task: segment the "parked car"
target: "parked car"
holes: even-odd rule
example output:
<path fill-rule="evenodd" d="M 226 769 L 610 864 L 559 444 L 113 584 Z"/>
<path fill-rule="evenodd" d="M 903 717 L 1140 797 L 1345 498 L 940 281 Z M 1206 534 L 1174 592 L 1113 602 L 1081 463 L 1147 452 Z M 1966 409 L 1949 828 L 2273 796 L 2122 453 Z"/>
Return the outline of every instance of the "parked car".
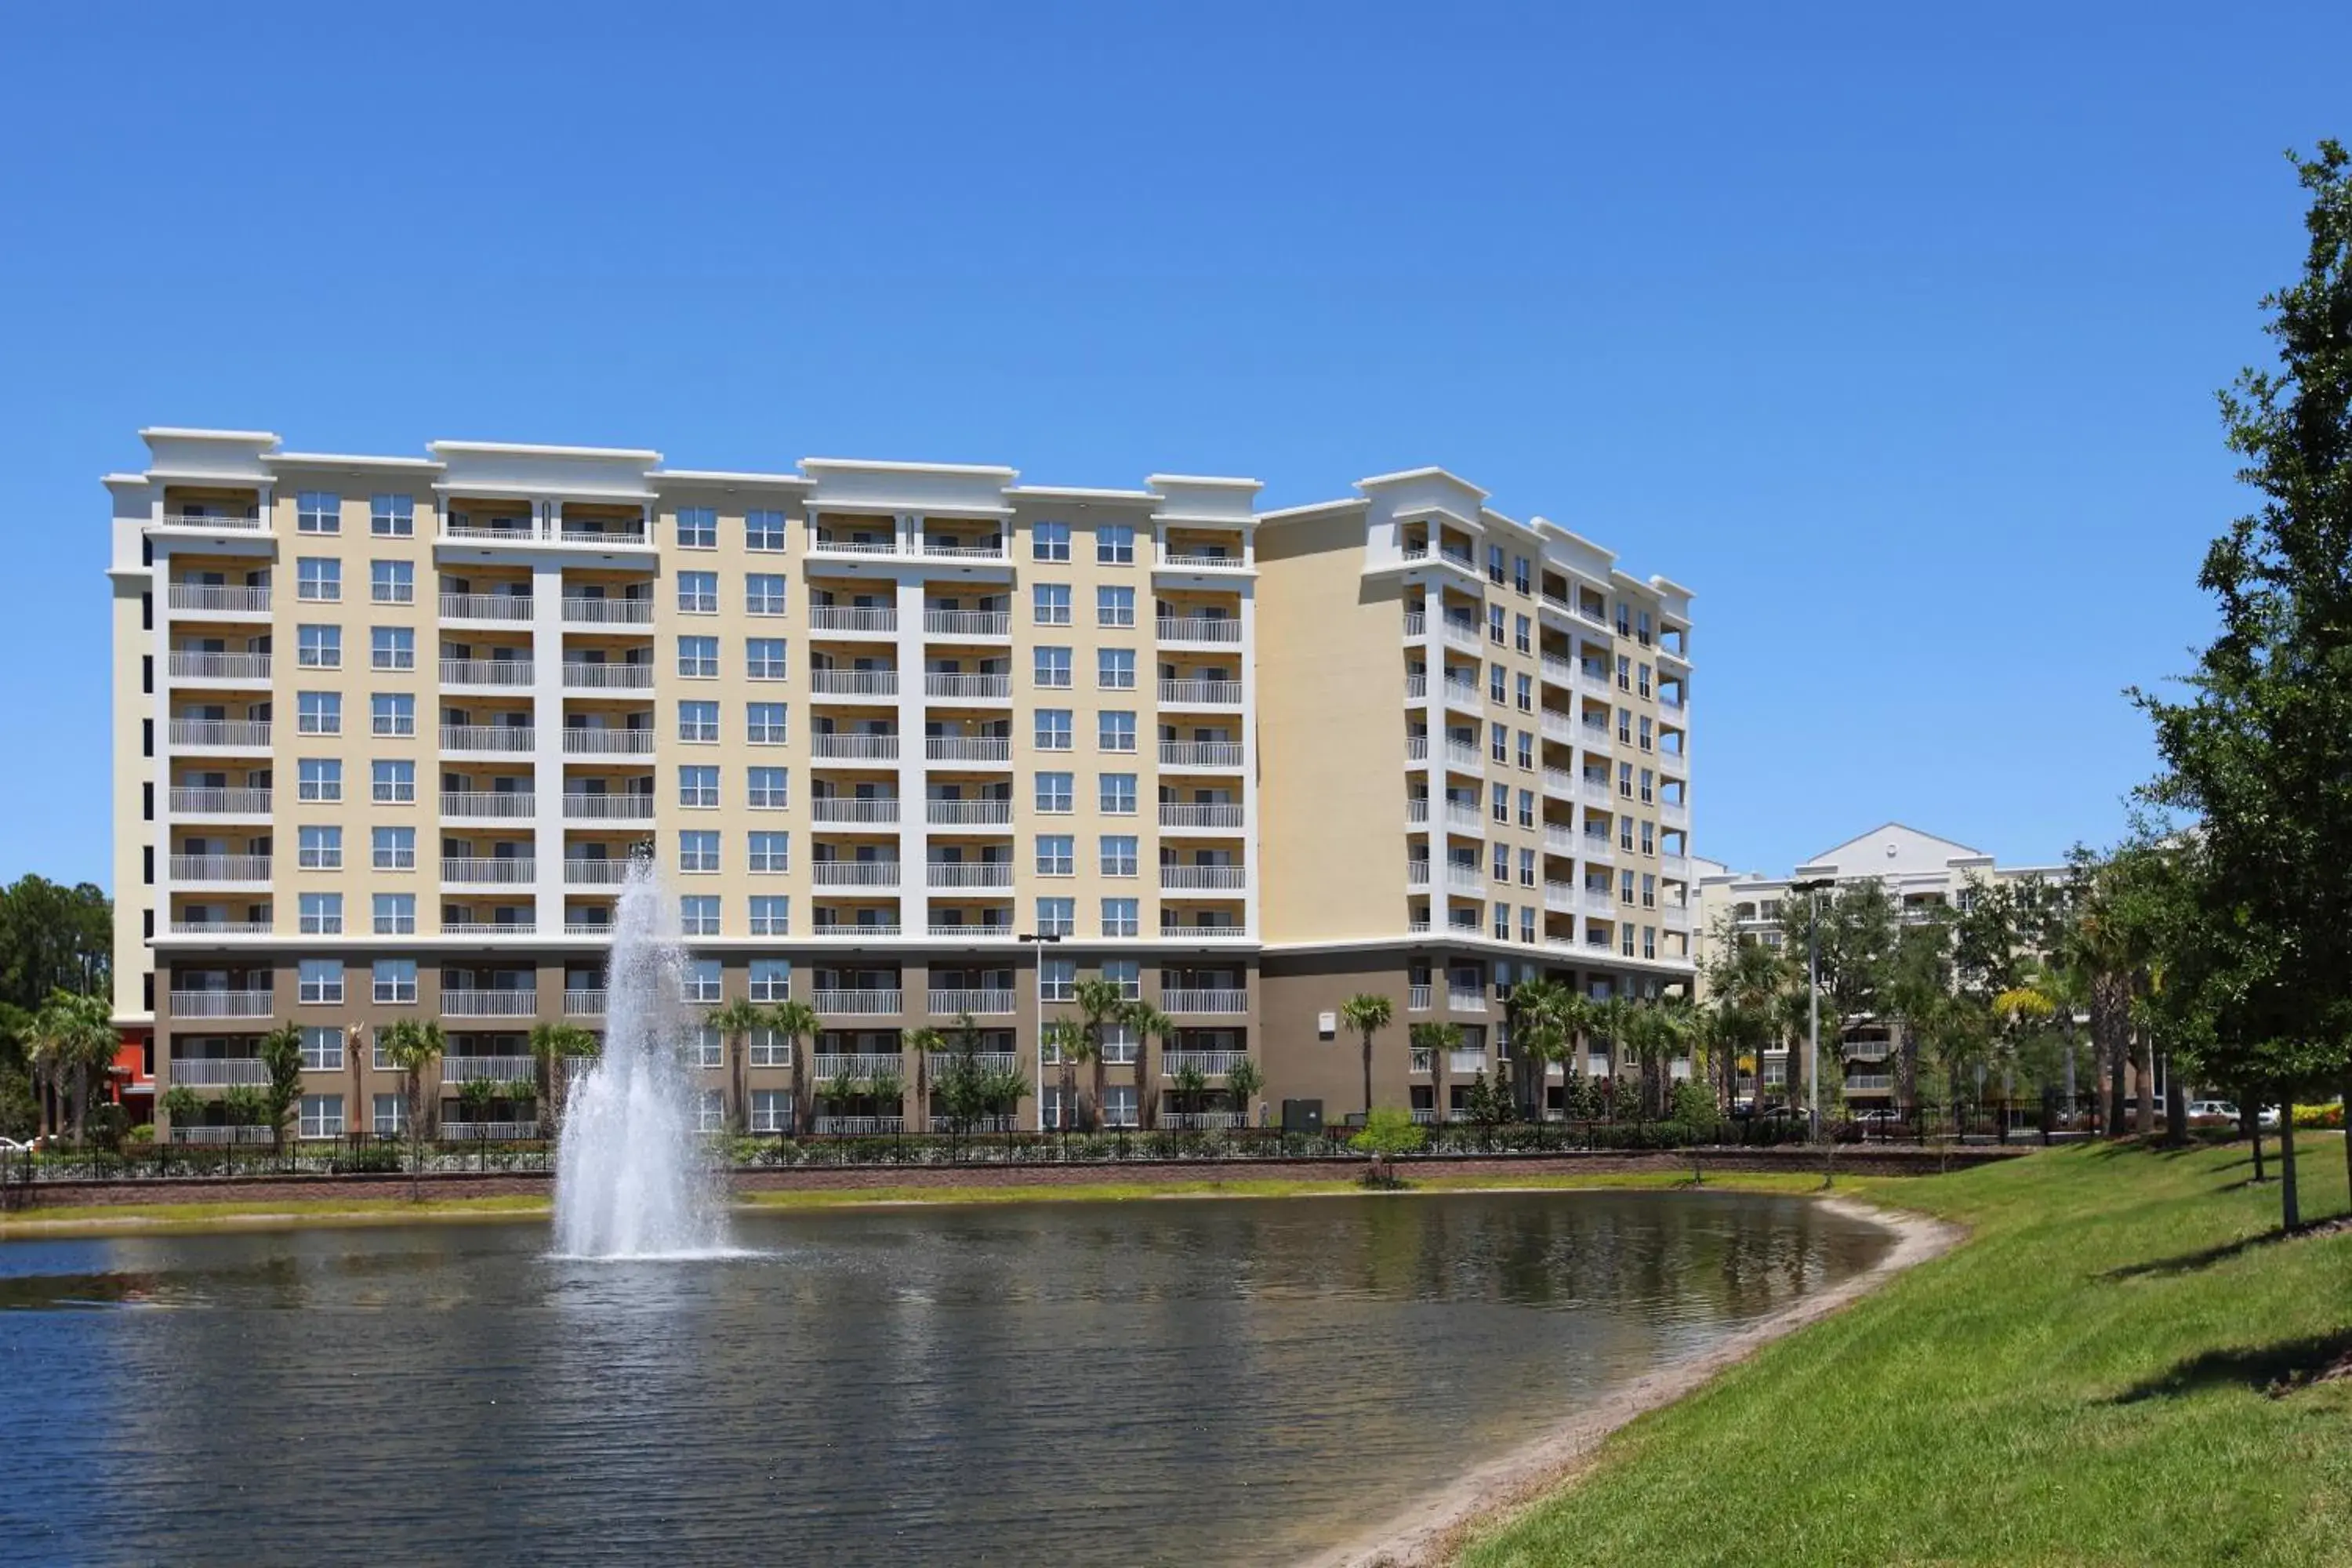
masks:
<path fill-rule="evenodd" d="M 2277 1131 L 2281 1125 L 2282 1109 L 2274 1105 L 2262 1108 L 2257 1112 L 2258 1127 L 2265 1131 Z"/>
<path fill-rule="evenodd" d="M 2192 1100 L 2188 1107 L 2188 1121 L 2191 1128 L 2235 1127 L 2238 1123 L 2241 1112 L 2236 1105 L 2224 1100 Z"/>
<path fill-rule="evenodd" d="M 39 1140 L 19 1141 L 0 1135 L 0 1152 L 36 1152 L 39 1145 Z"/>

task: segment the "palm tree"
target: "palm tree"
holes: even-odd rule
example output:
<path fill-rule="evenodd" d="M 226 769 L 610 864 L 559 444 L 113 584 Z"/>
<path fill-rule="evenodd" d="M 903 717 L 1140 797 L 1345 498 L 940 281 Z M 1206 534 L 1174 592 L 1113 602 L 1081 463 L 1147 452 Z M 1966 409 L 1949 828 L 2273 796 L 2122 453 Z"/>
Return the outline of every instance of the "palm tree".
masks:
<path fill-rule="evenodd" d="M 768 1011 L 766 1026 L 785 1038 L 790 1060 L 793 1116 L 796 1131 L 804 1134 L 813 1123 L 807 1119 L 813 1115 L 812 1098 L 806 1089 L 806 1056 L 803 1042 L 813 1041 L 821 1028 L 821 1018 L 811 1005 L 803 1001 L 789 997 Z"/>
<path fill-rule="evenodd" d="M 1097 1128 L 1102 1124 L 1106 1101 L 1106 1063 L 1103 1051 L 1104 1037 L 1108 1025 L 1122 1020 L 1129 1005 L 1119 984 L 1100 977 L 1076 982 L 1072 997 L 1080 1013 L 1087 1035 L 1092 1046 L 1094 1115 Z M 1137 1100 L 1141 1100 L 1140 1078 Z"/>
<path fill-rule="evenodd" d="M 289 1023 L 270 1031 L 260 1042 L 259 1056 L 270 1079 L 267 1089 L 274 1156 L 283 1158 L 286 1121 L 300 1101 L 302 1060 L 302 1031 L 299 1026 Z"/>
<path fill-rule="evenodd" d="M 53 992 L 36 1016 L 33 1027 L 34 1047 L 54 1088 L 71 1080 L 73 1135 L 77 1148 L 84 1143 L 90 1078 L 93 1071 L 103 1073 L 111 1063 L 119 1044 L 111 1021 L 110 1008 L 105 998 L 59 990 Z"/>
<path fill-rule="evenodd" d="M 1075 1095 L 1074 1069 L 1086 1047 L 1085 1033 L 1075 1019 L 1060 1017 L 1045 1021 L 1041 1027 L 1041 1057 L 1051 1054 L 1060 1066 L 1060 1108 L 1057 1117 L 1057 1126 L 1066 1127 L 1071 1119 L 1071 1102 Z"/>
<path fill-rule="evenodd" d="M 1358 1033 L 1361 1038 L 1364 1111 L 1368 1121 L 1372 1109 L 1374 1035 L 1390 1025 L 1393 1017 L 1393 1003 L 1385 995 L 1361 992 L 1348 998 L 1339 1010 L 1342 1025 Z"/>
<path fill-rule="evenodd" d="M 1611 1117 L 1616 1114 L 1614 1089 L 1623 1065 L 1624 1049 L 1631 1042 L 1628 1037 L 1633 1013 L 1634 1003 L 1622 994 L 1612 994 L 1610 997 L 1589 1003 L 1589 1022 L 1592 1034 L 1609 1042 L 1612 1071 L 1609 1088 L 1612 1090 L 1608 1102 Z"/>
<path fill-rule="evenodd" d="M 846 1116 L 848 1105 L 866 1092 L 866 1079 L 853 1066 L 844 1068 L 821 1086 L 821 1090 L 833 1107 L 833 1114 L 837 1118 Z"/>
<path fill-rule="evenodd" d="M 1207 1088 L 1207 1075 L 1195 1066 L 1188 1063 L 1171 1075 L 1171 1082 L 1179 1102 L 1188 1115 L 1198 1113 L 1200 1101 Z"/>
<path fill-rule="evenodd" d="M 384 1029 L 380 1044 L 384 1058 L 404 1076 L 407 1106 L 407 1131 L 412 1148 L 412 1196 L 421 1197 L 422 1147 L 425 1126 L 423 1095 L 424 1072 L 444 1056 L 447 1040 L 439 1023 L 404 1017 Z"/>
<path fill-rule="evenodd" d="M 1100 1045 L 1092 1034 L 1076 1019 L 1057 1020 L 1061 1027 L 1059 1038 L 1060 1053 L 1065 1065 L 1064 1079 L 1066 1096 L 1071 1089 L 1074 1067 L 1092 1064 L 1093 1080 L 1099 1094 L 1103 1073 Z M 1096 1109 L 1081 1103 L 1081 1112 L 1076 1119 L 1082 1130 L 1094 1131 L 1099 1123 Z"/>
<path fill-rule="evenodd" d="M 536 1065 L 534 1088 L 541 1138 L 553 1137 L 560 1127 L 572 1062 L 599 1055 L 601 1046 L 593 1033 L 579 1025 L 559 1020 L 537 1022 L 530 1035 L 530 1047 Z"/>
<path fill-rule="evenodd" d="M 1555 1058 L 1569 1066 L 1572 1077 L 1577 1039 L 1589 1022 L 1591 1005 L 1580 994 L 1549 978 L 1537 977 L 1522 981 L 1514 987 L 1509 998 L 1513 1019 L 1511 1039 L 1514 1060 L 1530 1060 L 1533 1068 L 1515 1074 L 1513 1091 L 1524 1113 L 1536 1121 L 1542 1120 L 1546 1068 Z"/>
<path fill-rule="evenodd" d="M 732 998 L 707 1014 L 705 1023 L 721 1034 L 727 1056 L 727 1120 L 730 1131 L 740 1134 L 747 1125 L 748 1094 L 746 1067 L 749 1035 L 768 1024 L 767 1011 L 745 998 Z"/>
<path fill-rule="evenodd" d="M 1433 1077 L 1433 1098 L 1434 1120 L 1442 1123 L 1446 1120 L 1447 1097 L 1445 1074 L 1447 1055 L 1461 1043 L 1462 1030 L 1459 1025 L 1450 1022 L 1419 1021 L 1409 1026 L 1409 1047 L 1412 1051 L 1428 1053 Z"/>
<path fill-rule="evenodd" d="M 1226 1072 L 1227 1092 L 1235 1110 L 1240 1113 L 1242 1128 L 1246 1129 L 1251 1125 L 1251 1105 L 1255 1096 L 1264 1089 L 1263 1073 L 1253 1058 L 1244 1055 Z"/>
<path fill-rule="evenodd" d="M 905 1031 L 904 1039 L 905 1046 L 915 1053 L 916 1071 L 916 1100 L 919 1114 L 919 1131 L 931 1131 L 930 1103 L 932 1087 L 929 1064 L 932 1055 L 945 1048 L 946 1039 L 941 1031 L 934 1027 L 921 1026 Z"/>
<path fill-rule="evenodd" d="M 1150 1043 L 1156 1038 L 1164 1044 L 1178 1031 L 1174 1021 L 1148 1002 L 1139 999 L 1126 1004 L 1122 1019 L 1137 1038 L 1136 1075 L 1138 1089 L 1139 1124 L 1144 1131 L 1150 1131 L 1156 1122 L 1157 1097 L 1150 1070 Z"/>

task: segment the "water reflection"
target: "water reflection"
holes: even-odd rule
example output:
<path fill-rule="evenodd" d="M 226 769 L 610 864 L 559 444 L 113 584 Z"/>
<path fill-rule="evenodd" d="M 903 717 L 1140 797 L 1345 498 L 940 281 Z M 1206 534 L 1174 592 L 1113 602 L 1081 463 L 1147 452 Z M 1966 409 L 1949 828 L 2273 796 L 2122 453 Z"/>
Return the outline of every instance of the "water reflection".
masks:
<path fill-rule="evenodd" d="M 341 1554 L 359 1540 L 386 1557 L 636 1560 L 659 1554 L 857 1563 L 1286 1561 L 1356 1530 L 1478 1460 L 1529 1437 L 1601 1391 L 1876 1260 L 1883 1236 L 1797 1200 L 1718 1194 L 1495 1194 L 836 1212 L 740 1221 L 737 1235 L 756 1255 L 693 1264 L 586 1264 L 547 1258 L 544 1226 L 518 1225 L 23 1244 L 0 1248 L 0 1360 L 10 1394 L 0 1426 L 17 1463 L 0 1516 L 13 1559 L 223 1561 Z M 92 1479 L 137 1507 L 88 1507 Z"/>

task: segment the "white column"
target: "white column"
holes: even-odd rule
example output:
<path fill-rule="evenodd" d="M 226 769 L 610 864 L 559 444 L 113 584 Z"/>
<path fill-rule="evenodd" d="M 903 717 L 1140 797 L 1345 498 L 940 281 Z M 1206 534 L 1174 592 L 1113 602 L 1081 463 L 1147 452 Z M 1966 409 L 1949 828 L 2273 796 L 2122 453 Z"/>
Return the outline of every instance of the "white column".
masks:
<path fill-rule="evenodd" d="M 920 568 L 902 567 L 896 575 L 894 599 L 897 619 L 898 762 L 900 889 L 899 900 L 901 931 L 908 936 L 928 936 L 926 758 L 923 733 L 926 709 L 923 613 L 925 592 Z M 902 545 L 908 538 L 908 518 L 900 518 Z M 919 548 L 919 518 L 914 521 L 916 542 L 911 548 Z"/>
<path fill-rule="evenodd" d="M 562 936 L 564 898 L 562 866 L 564 838 L 562 723 L 562 568 L 560 561 L 542 559 L 532 563 L 533 757 L 535 895 L 535 917 L 538 937 Z"/>
<path fill-rule="evenodd" d="M 1241 633 L 1239 668 L 1244 699 L 1241 724 L 1244 763 L 1241 791 L 1244 824 L 1244 861 L 1245 882 L 1244 917 L 1249 941 L 1261 942 L 1265 939 L 1261 921 L 1260 823 L 1258 781 L 1258 738 L 1255 648 L 1255 583 L 1244 579 L 1239 585 Z"/>

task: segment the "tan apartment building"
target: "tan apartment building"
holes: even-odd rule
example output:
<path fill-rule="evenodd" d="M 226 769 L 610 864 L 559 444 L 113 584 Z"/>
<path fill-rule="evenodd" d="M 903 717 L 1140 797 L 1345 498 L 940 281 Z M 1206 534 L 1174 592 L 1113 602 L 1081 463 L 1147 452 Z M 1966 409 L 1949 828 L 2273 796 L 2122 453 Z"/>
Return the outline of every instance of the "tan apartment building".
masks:
<path fill-rule="evenodd" d="M 561 1016 L 597 1028 L 614 897 L 630 855 L 649 849 L 677 907 L 696 1001 L 804 999 L 823 1020 L 804 1082 L 892 1066 L 911 1084 L 905 1034 L 973 1015 L 988 1051 L 1030 1076 L 1018 1126 L 1070 1124 L 1069 1077 L 1039 1039 L 1082 977 L 1107 977 L 1176 1022 L 1139 1083 L 1132 1040 L 1114 1035 L 1106 1114 L 1115 1123 L 1234 1125 L 1264 1115 L 1221 1089 L 1243 1055 L 1263 1061 L 1266 1100 L 1307 1094 L 1354 1106 L 1327 1084 L 1328 990 L 1394 984 L 1397 1099 L 1404 1099 L 1408 1017 L 1473 1015 L 1470 995 L 1540 965 L 1596 984 L 1649 985 L 1688 973 L 1679 858 L 1685 825 L 1685 595 L 1614 574 L 1604 552 L 1544 523 L 1512 524 L 1437 474 L 1366 481 L 1362 500 L 1260 516 L 1255 480 L 1160 475 L 1134 491 L 1027 486 L 1009 468 L 807 459 L 783 474 L 673 469 L 654 451 L 435 442 L 420 458 L 289 453 L 267 433 L 148 429 L 148 466 L 111 477 L 119 1021 L 152 1047 L 159 1091 L 187 1085 L 212 1104 L 178 1139 L 221 1138 L 220 1094 L 262 1079 L 258 1037 L 289 1020 L 305 1031 L 304 1135 L 397 1128 L 400 1086 L 369 1042 L 396 1017 L 436 1017 L 450 1037 L 438 1102 L 442 1131 L 502 1133 L 531 1113 L 520 1091 L 462 1107 L 457 1085 L 527 1081 L 530 1025 Z M 792 1123 L 789 1043 L 755 1037 L 741 1105 L 706 1038 L 706 1124 L 775 1131 Z M 906 1098 L 822 1106 L 820 1131 L 888 1130 L 926 1112 Z M 1460 874 L 1468 847 L 1513 857 L 1509 892 Z M 1465 823 L 1455 807 L 1502 785 L 1507 818 Z M 1169 1079 L 1191 1066 L 1216 1087 L 1179 1109 Z M 1487 713 L 1517 739 L 1465 750 Z"/>

